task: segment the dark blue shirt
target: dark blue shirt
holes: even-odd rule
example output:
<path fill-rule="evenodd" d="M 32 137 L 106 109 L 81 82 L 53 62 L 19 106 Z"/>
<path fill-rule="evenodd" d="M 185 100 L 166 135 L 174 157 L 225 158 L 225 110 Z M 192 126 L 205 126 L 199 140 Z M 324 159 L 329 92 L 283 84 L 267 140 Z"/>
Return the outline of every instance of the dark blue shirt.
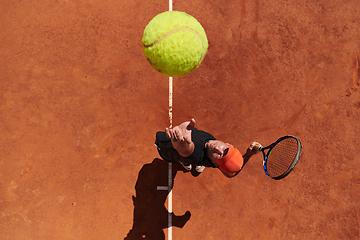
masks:
<path fill-rule="evenodd" d="M 199 130 L 194 127 L 191 134 L 192 140 L 194 144 L 195 148 L 192 154 L 188 157 L 182 157 L 173 147 L 170 139 L 167 137 L 165 132 L 156 132 L 156 139 L 155 143 L 158 149 L 160 156 L 165 160 L 169 162 L 179 162 L 197 165 L 200 166 L 210 167 L 217 168 L 207 156 L 205 149 L 205 145 L 208 141 L 212 140 L 216 140 L 216 138 L 210 134 L 204 131 Z"/>

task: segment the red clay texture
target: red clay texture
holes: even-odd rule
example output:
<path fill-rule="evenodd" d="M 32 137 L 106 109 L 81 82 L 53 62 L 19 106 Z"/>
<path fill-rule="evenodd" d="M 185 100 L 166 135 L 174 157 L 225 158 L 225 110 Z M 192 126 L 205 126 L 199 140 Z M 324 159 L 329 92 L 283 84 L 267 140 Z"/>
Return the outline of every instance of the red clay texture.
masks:
<path fill-rule="evenodd" d="M 57 240 L 168 239 L 168 192 L 156 187 L 168 185 L 168 163 L 160 159 L 154 145 L 155 133 L 169 127 L 169 79 L 155 71 L 143 56 L 141 39 L 144 28 L 154 16 L 169 9 L 168 1 L 58 0 L 14 1 L 2 1 L 0 13 L 0 240 Z M 191 14 L 204 26 L 209 42 L 208 52 L 200 68 L 183 78 L 174 78 L 173 126 L 195 117 L 197 128 L 211 133 L 218 139 L 232 144 L 243 153 L 253 140 L 266 146 L 283 135 L 295 135 L 302 141 L 303 151 L 300 161 L 292 173 L 281 181 L 272 180 L 263 173 L 261 154 L 254 155 L 236 178 L 228 179 L 217 169 L 206 168 L 201 174 L 186 172 L 177 164 L 173 164 L 172 215 L 172 240 L 222 239 L 360 239 L 360 158 L 358 153 L 360 128 L 359 58 L 360 54 L 360 2 L 356 0 L 267 0 L 212 1 L 198 0 L 173 1 L 173 9 Z"/>

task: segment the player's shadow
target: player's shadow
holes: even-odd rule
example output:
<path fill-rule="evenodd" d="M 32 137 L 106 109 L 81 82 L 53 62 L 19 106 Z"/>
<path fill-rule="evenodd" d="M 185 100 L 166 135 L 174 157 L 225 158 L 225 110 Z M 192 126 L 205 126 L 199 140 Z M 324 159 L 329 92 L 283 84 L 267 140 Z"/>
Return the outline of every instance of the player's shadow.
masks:
<path fill-rule="evenodd" d="M 169 224 L 169 213 L 165 206 L 165 202 L 169 191 L 158 189 L 158 186 L 163 187 L 168 186 L 168 182 L 169 176 L 168 171 L 169 167 L 168 163 L 160 159 L 156 158 L 149 164 L 145 164 L 139 172 L 137 181 L 135 186 L 136 196 L 133 196 L 134 212 L 133 224 L 132 228 L 127 235 L 124 240 L 152 239 L 157 240 L 165 239 L 165 235 L 163 229 L 168 228 Z M 182 228 L 190 218 L 191 214 L 188 210 L 184 215 L 178 216 L 171 212 L 172 225 L 176 227 Z M 176 175 L 178 171 L 184 171 L 179 163 L 172 163 L 172 187 Z"/>

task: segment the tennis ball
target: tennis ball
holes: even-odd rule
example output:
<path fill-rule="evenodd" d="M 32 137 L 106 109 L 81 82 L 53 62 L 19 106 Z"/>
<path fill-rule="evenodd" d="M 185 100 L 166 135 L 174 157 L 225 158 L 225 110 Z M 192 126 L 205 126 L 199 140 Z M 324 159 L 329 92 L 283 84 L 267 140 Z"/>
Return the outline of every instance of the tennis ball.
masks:
<path fill-rule="evenodd" d="M 165 76 L 176 77 L 181 77 L 196 70 L 203 60 L 206 54 L 208 47 L 208 42 L 205 31 L 199 22 L 193 17 L 187 13 L 175 11 L 168 11 L 159 14 L 152 19 L 145 28 L 142 40 L 143 46 L 143 51 L 147 59 L 153 68 Z"/>

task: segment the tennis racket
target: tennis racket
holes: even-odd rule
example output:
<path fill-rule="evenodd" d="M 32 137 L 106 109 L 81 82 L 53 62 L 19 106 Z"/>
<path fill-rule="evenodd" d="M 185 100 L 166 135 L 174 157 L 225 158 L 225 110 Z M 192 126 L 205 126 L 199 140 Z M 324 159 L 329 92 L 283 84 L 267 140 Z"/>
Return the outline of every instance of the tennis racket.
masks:
<path fill-rule="evenodd" d="M 276 141 L 270 145 L 266 147 L 259 147 L 259 149 L 263 154 L 264 159 L 263 160 L 263 167 L 266 174 L 273 179 L 278 180 L 282 179 L 288 175 L 294 168 L 298 162 L 301 154 L 302 149 L 302 145 L 299 139 L 293 136 L 285 136 L 280 138 Z M 265 150 L 268 150 L 266 154 Z"/>

